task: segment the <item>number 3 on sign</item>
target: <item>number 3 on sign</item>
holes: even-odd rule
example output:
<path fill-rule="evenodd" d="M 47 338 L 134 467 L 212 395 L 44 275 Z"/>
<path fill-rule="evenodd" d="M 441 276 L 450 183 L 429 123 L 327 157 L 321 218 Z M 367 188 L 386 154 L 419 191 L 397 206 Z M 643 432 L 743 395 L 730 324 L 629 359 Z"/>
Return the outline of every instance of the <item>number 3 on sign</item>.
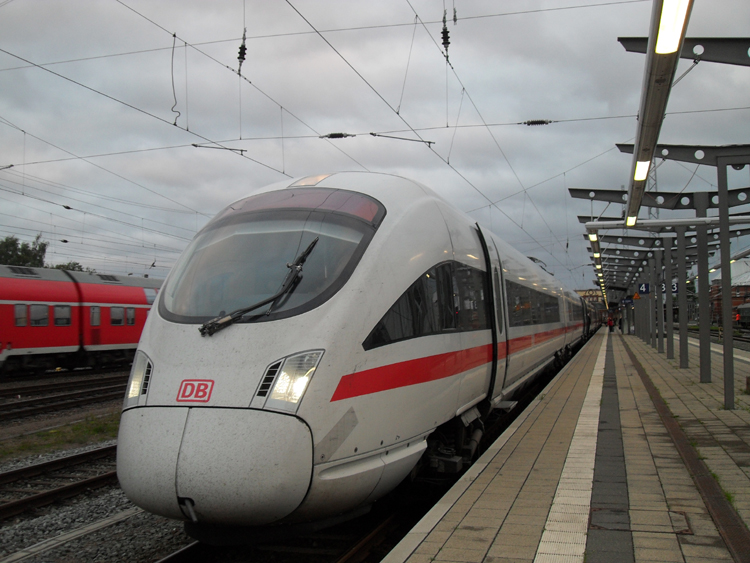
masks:
<path fill-rule="evenodd" d="M 677 294 L 678 292 L 678 282 L 674 282 L 671 284 L 671 288 L 672 294 Z M 665 283 L 661 283 L 661 292 L 664 293 L 666 292 L 666 285 Z"/>

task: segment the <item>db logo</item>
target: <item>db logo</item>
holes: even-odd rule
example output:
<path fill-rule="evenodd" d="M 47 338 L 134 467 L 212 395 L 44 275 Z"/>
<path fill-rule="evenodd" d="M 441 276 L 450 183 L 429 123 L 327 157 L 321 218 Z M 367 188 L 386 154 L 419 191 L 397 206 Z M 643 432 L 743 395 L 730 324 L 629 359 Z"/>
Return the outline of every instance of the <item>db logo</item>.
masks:
<path fill-rule="evenodd" d="M 214 382 L 213 380 L 183 380 L 181 383 L 176 400 L 179 402 L 209 402 L 213 388 Z"/>

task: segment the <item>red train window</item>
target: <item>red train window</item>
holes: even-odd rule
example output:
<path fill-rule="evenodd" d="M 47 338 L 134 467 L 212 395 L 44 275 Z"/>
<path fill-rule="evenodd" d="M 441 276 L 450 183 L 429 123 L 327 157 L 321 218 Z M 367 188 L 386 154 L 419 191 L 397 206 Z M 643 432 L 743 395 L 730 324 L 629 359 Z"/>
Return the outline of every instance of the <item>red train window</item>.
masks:
<path fill-rule="evenodd" d="M 124 307 L 110 307 L 111 326 L 122 326 L 124 323 Z"/>
<path fill-rule="evenodd" d="M 135 325 L 135 308 L 126 308 L 126 313 L 127 325 L 131 325 L 129 326 Z"/>
<path fill-rule="evenodd" d="M 49 318 L 49 306 L 41 304 L 34 304 L 30 306 L 30 326 L 48 326 Z"/>
<path fill-rule="evenodd" d="M 55 326 L 71 326 L 71 307 L 68 305 L 55 305 L 54 310 L 54 322 Z"/>
<path fill-rule="evenodd" d="M 27 319 L 28 313 L 26 304 L 15 304 L 14 308 L 15 312 L 15 326 L 27 326 Z"/>
<path fill-rule="evenodd" d="M 99 306 L 91 306 L 90 311 L 90 326 L 100 326 L 100 318 L 101 314 Z"/>

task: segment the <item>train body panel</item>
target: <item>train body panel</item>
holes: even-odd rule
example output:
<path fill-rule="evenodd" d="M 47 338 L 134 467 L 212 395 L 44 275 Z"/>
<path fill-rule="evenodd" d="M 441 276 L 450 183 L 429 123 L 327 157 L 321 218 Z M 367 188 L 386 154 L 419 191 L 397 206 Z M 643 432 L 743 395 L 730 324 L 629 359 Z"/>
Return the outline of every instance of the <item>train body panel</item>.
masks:
<path fill-rule="evenodd" d="M 394 176 L 365 173 L 342 173 L 269 186 L 221 211 L 196 237 L 171 272 L 147 322 L 135 360 L 121 424 L 118 469 L 125 492 L 138 505 L 168 517 L 194 520 L 195 525 L 260 525 L 324 519 L 357 510 L 391 490 L 420 463 L 449 471 L 459 470 L 469 434 L 479 437 L 482 417 L 509 400 L 540 370 L 585 336 L 575 295 L 564 290 L 551 276 L 491 233 L 484 231 L 423 185 Z M 153 466 L 169 499 L 151 492 L 160 486 L 157 478 L 146 486 L 132 476 L 137 468 Z M 153 460 L 154 447 L 139 448 L 135 436 L 147 432 L 152 443 L 165 443 L 166 459 Z M 182 419 L 172 413 L 163 430 L 157 424 L 161 412 L 190 410 Z M 280 483 L 275 472 L 285 462 L 295 467 Z M 166 443 L 182 435 L 180 446 Z"/>

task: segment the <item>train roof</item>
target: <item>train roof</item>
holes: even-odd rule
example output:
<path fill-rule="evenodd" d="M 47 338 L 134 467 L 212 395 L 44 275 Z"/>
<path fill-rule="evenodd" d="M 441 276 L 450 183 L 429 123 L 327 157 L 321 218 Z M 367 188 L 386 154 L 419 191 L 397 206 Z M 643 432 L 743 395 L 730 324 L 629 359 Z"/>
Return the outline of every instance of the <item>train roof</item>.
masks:
<path fill-rule="evenodd" d="M 53 268 L 44 268 L 20 266 L 0 265 L 0 278 L 70 282 L 72 277 L 79 283 L 101 284 L 123 286 L 154 288 L 157 289 L 161 287 L 163 280 L 130 276 L 122 276 L 62 270 Z"/>

